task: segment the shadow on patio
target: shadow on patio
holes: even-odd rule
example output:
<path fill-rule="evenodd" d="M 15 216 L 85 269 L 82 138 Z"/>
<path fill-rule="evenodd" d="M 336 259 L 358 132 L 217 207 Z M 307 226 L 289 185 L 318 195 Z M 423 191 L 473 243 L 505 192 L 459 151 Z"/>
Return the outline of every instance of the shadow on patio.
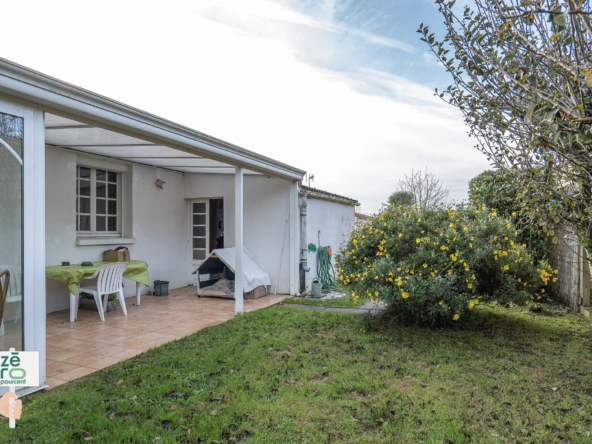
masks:
<path fill-rule="evenodd" d="M 150 349 L 191 334 L 203 328 L 223 323 L 233 317 L 235 308 L 234 300 L 214 298 L 196 298 L 195 287 L 186 287 L 170 291 L 169 297 L 142 296 L 141 306 L 136 306 L 134 298 L 126 298 L 127 318 L 123 314 L 117 302 L 117 311 L 105 313 L 105 322 L 101 322 L 97 311 L 80 309 L 77 322 L 69 323 L 69 310 L 51 313 L 47 317 L 47 385 L 54 387 L 112 365 Z M 244 301 L 246 312 L 270 306 L 289 296 L 283 295 L 270 295 L 257 299 Z"/>

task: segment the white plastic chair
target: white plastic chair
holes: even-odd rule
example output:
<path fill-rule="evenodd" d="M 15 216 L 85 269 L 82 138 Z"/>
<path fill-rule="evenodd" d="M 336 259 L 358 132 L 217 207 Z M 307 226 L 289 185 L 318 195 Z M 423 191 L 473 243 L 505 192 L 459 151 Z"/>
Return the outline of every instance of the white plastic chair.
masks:
<path fill-rule="evenodd" d="M 0 271 L 4 270 L 8 271 L 9 279 L 9 284 L 7 288 L 7 293 L 5 296 L 5 308 L 7 303 L 19 303 L 17 307 L 18 311 L 14 319 L 14 323 L 17 323 L 21 317 L 19 313 L 22 299 L 22 289 L 21 272 L 20 267 L 16 267 L 11 265 L 0 265 Z M 4 319 L 0 319 L 0 336 L 4 334 Z M 0 278 L 0 284 L 4 286 L 6 281 Z"/>
<path fill-rule="evenodd" d="M 116 293 L 124 315 L 127 316 L 126 306 L 124 300 L 122 280 L 123 276 L 128 264 L 124 262 L 119 262 L 100 266 L 94 274 L 88 279 L 93 279 L 97 278 L 97 286 L 80 287 L 78 291 L 75 316 L 77 319 L 78 301 L 80 292 L 92 294 L 98 309 L 101 321 L 105 322 L 104 313 L 107 308 L 108 298 L 110 294 Z M 103 301 L 100 300 L 102 295 Z"/>

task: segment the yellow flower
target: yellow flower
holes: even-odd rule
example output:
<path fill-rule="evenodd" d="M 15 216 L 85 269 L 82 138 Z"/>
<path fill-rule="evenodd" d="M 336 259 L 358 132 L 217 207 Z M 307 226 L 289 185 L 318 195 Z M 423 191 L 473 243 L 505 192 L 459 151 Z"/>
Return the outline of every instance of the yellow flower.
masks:
<path fill-rule="evenodd" d="M 443 305 L 443 301 L 441 301 L 440 300 L 439 305 Z"/>
<path fill-rule="evenodd" d="M 416 243 L 420 243 L 420 239 L 418 237 L 416 240 Z"/>
<path fill-rule="evenodd" d="M 472 309 L 474 307 L 474 303 L 472 302 L 470 302 L 469 305 L 469 309 Z"/>
<path fill-rule="evenodd" d="M 421 218 L 418 218 L 417 222 L 421 222 Z"/>
<path fill-rule="evenodd" d="M 471 289 L 472 289 L 473 285 L 472 284 L 468 284 L 468 288 Z"/>
<path fill-rule="evenodd" d="M 456 313 L 453 317 L 453 320 L 456 321 L 458 320 L 460 316 L 457 314 Z"/>
<path fill-rule="evenodd" d="M 400 233 L 398 233 L 398 237 L 401 238 L 402 236 L 402 234 Z"/>
<path fill-rule="evenodd" d="M 427 268 L 428 265 L 425 263 L 423 265 L 424 268 Z"/>
<path fill-rule="evenodd" d="M 379 292 L 377 291 L 375 291 L 375 295 L 378 296 L 379 294 Z"/>
<path fill-rule="evenodd" d="M 409 297 L 409 293 L 404 292 L 403 290 L 401 293 L 402 298 L 406 299 L 407 298 Z"/>

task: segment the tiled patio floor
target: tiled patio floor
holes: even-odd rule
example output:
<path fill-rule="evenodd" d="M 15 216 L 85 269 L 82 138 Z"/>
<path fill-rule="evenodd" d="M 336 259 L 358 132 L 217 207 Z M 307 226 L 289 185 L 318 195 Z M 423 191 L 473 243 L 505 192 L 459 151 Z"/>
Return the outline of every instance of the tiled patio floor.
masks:
<path fill-rule="evenodd" d="M 196 298 L 194 286 L 170 291 L 168 297 L 142 296 L 141 306 L 135 306 L 135 297 L 126 299 L 127 314 L 125 318 L 117 302 L 117 311 L 105 313 L 105 322 L 101 322 L 96 311 L 79 309 L 77 322 L 69 323 L 69 310 L 52 313 L 47 316 L 47 385 L 55 387 L 132 357 L 142 352 L 188 335 L 206 327 L 222 323 L 234 317 L 234 301 L 216 298 Z M 272 305 L 289 296 L 283 295 L 269 295 L 255 300 L 245 300 L 245 311 L 247 312 Z"/>

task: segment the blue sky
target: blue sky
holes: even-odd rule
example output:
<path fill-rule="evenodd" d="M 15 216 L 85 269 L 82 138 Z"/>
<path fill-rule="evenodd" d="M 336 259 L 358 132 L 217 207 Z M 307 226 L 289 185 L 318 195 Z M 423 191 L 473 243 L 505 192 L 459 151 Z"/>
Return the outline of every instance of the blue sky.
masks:
<path fill-rule="evenodd" d="M 355 1 L 323 0 L 306 1 L 286 0 L 285 4 L 324 23 L 333 25 L 334 32 L 327 31 L 325 36 L 318 37 L 328 39 L 331 43 L 327 46 L 333 49 L 331 58 L 324 58 L 322 52 L 305 54 L 304 58 L 309 58 L 320 66 L 352 73 L 362 68 L 386 72 L 411 79 L 427 85 L 436 85 L 450 81 L 444 70 L 437 67 L 434 58 L 429 55 L 428 46 L 419 40 L 419 36 L 416 32 L 421 22 L 430 24 L 435 31 L 443 31 L 442 21 L 433 2 L 426 0 L 359 0 Z"/>
<path fill-rule="evenodd" d="M 488 167 L 485 157 L 475 149 L 458 112 L 433 96 L 434 87 L 445 87 L 451 82 L 446 72 L 438 65 L 416 32 L 421 21 L 432 26 L 435 31 L 442 32 L 441 20 L 432 0 L 166 0 L 104 0 L 100 2 L 81 2 L 73 0 L 24 0 L 3 4 L 3 13 L 11 17 L 28 16 L 26 31 L 18 19 L 2 23 L 4 35 L 20 36 L 11 45 L 0 47 L 0 56 L 96 92 L 314 173 L 314 186 L 358 199 L 367 213 L 378 210 L 404 174 L 426 167 L 451 188 L 451 197 L 458 200 L 465 198 L 469 180 Z"/>

